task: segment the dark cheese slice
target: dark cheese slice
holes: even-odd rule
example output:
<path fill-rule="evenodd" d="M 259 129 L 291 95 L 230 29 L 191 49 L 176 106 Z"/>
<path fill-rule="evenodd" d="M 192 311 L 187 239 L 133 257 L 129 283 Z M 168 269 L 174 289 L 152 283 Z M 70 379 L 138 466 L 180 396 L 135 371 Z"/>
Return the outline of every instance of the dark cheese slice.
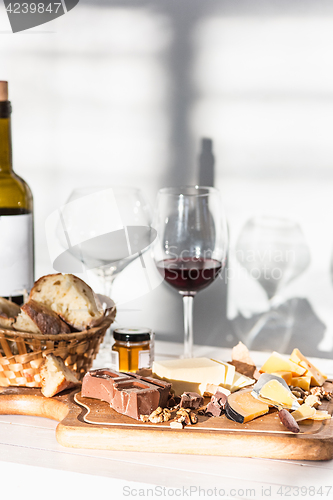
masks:
<path fill-rule="evenodd" d="M 267 404 L 257 400 L 251 394 L 251 389 L 247 389 L 247 390 L 236 392 L 228 396 L 228 400 L 225 409 L 227 418 L 236 422 L 241 423 L 245 423 L 254 419 L 255 418 L 265 414 L 269 412 L 269 407 Z"/>

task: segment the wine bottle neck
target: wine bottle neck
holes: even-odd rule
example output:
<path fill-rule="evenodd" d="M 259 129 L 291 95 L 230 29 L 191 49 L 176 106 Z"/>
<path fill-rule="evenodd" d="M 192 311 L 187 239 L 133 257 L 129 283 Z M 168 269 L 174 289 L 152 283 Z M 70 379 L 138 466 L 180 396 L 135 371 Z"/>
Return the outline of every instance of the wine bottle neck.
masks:
<path fill-rule="evenodd" d="M 10 101 L 4 101 L 0 103 L 0 173 L 12 173 L 12 156 L 11 133 L 11 117 L 10 119 L 11 110 Z"/>

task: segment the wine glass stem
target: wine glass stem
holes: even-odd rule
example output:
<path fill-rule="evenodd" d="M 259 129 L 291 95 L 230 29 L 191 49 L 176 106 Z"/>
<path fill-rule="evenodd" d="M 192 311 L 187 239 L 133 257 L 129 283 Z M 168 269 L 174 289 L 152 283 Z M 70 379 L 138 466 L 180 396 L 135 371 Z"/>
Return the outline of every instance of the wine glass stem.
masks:
<path fill-rule="evenodd" d="M 190 295 L 183 295 L 184 319 L 184 358 L 189 358 L 193 357 L 193 304 L 194 296 Z"/>

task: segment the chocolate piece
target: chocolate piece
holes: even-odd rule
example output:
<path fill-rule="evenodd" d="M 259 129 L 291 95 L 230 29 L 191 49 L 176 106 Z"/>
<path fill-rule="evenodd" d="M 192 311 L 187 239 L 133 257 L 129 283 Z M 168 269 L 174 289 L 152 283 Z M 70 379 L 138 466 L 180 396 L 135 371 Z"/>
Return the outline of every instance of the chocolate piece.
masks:
<path fill-rule="evenodd" d="M 98 369 L 86 373 L 83 379 L 82 384 L 81 394 L 83 397 L 99 399 L 107 402 L 111 405 L 114 395 L 114 384 L 121 381 L 130 379 L 130 377 L 125 374 L 120 373 L 115 371 L 111 371 L 107 369 Z"/>
<path fill-rule="evenodd" d="M 219 391 L 215 391 L 217 392 L 211 397 L 211 401 L 214 403 L 216 403 L 224 409 L 227 402 L 227 396 L 223 393 Z"/>
<path fill-rule="evenodd" d="M 201 406 L 203 405 L 204 401 L 203 397 L 197 393 L 193 392 L 185 392 L 181 395 L 180 406 L 182 408 L 186 408 L 197 409 Z"/>
<path fill-rule="evenodd" d="M 211 400 L 207 406 L 206 411 L 206 413 L 209 413 L 214 416 L 220 416 L 223 412 L 225 408 L 227 401 L 227 396 L 223 393 L 219 391 L 215 391 L 217 392 L 211 397 Z"/>
<path fill-rule="evenodd" d="M 167 406 L 168 408 L 172 408 L 179 405 L 180 403 L 180 397 L 176 396 L 172 395 L 174 396 L 170 396 L 168 402 L 167 401 Z"/>
<path fill-rule="evenodd" d="M 154 385 L 156 387 L 160 394 L 160 399 L 159 404 L 162 408 L 166 407 L 168 402 L 169 394 L 171 387 L 171 383 L 161 380 L 150 377 L 145 377 L 137 375 L 135 376 L 139 378 L 142 380 Z"/>
<path fill-rule="evenodd" d="M 159 406 L 166 406 L 171 384 L 160 380 L 156 380 L 150 377 L 146 378 L 132 373 L 123 373 L 106 369 L 99 369 L 87 373 L 83 379 L 81 395 L 85 397 L 100 399 L 109 403 L 112 408 L 121 413 L 136 419 L 140 419 L 140 415 L 149 415 Z"/>
<path fill-rule="evenodd" d="M 206 413 L 208 413 L 212 415 L 212 416 L 216 416 L 216 417 L 221 415 L 223 410 L 218 404 L 211 401 L 212 402 L 209 402 L 206 409 Z"/>
<path fill-rule="evenodd" d="M 159 405 L 160 395 L 158 390 L 153 385 L 143 381 L 133 379 L 135 380 L 126 380 L 116 383 L 114 387 L 114 396 L 110 405 L 114 409 L 120 413 L 124 414 L 136 419 L 140 419 L 140 415 L 150 415 Z"/>

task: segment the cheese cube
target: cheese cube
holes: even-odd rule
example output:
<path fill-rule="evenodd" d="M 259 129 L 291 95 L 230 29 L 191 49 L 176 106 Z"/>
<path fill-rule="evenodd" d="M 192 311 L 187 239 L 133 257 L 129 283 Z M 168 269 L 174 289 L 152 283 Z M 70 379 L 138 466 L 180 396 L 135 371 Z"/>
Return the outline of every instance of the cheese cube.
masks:
<path fill-rule="evenodd" d="M 297 363 L 306 370 L 306 375 L 311 377 L 311 386 L 322 386 L 327 378 L 327 376 L 325 375 L 317 368 L 296 348 L 295 348 L 292 353 L 290 357 L 290 361 Z"/>
<path fill-rule="evenodd" d="M 291 383 L 289 385 L 293 386 L 294 387 L 299 387 L 306 391 L 310 391 L 311 376 L 303 375 L 305 376 L 299 377 L 294 377 L 291 379 Z"/>

